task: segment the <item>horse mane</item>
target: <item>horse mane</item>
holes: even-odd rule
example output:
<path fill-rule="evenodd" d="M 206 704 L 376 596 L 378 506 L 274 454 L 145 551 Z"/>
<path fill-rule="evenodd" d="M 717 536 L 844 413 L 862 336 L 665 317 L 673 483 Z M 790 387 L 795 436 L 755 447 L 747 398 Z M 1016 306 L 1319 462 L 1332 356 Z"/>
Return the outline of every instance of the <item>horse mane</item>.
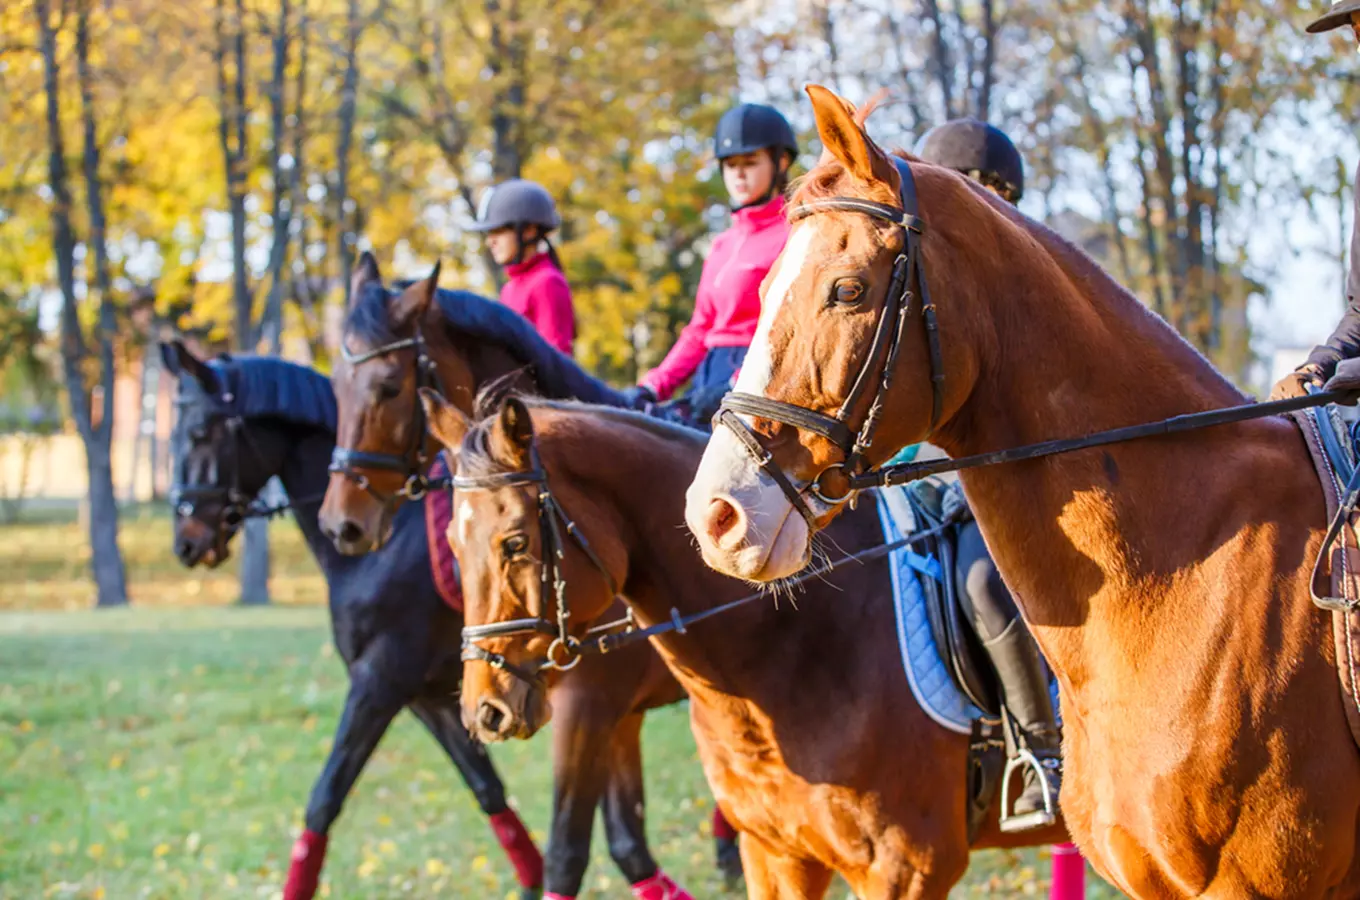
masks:
<path fill-rule="evenodd" d="M 539 390 L 547 397 L 570 398 L 620 407 L 624 402 L 622 395 L 584 370 L 573 360 L 548 343 L 525 318 L 504 305 L 469 291 L 436 289 L 435 300 L 447 325 L 452 331 L 501 347 L 530 371 Z M 346 329 L 372 346 L 377 346 L 400 339 L 388 315 L 388 305 L 395 292 L 375 282 L 367 282 L 355 299 L 347 316 Z M 409 287 L 413 281 L 394 282 L 396 292 Z"/>
<path fill-rule="evenodd" d="M 223 389 L 215 400 L 230 412 L 248 419 L 276 419 L 323 429 L 333 434 L 337 426 L 337 409 L 333 390 L 328 379 L 314 369 L 275 357 L 246 355 L 213 358 L 208 363 L 216 374 Z"/>
<path fill-rule="evenodd" d="M 464 437 L 458 460 L 460 474 L 476 477 L 504 472 L 506 467 L 495 458 L 490 449 L 490 433 L 496 422 L 502 400 L 512 397 L 519 400 L 531 410 L 548 410 L 567 413 L 575 419 L 579 417 L 589 421 L 603 420 L 608 423 L 638 430 L 666 442 L 683 442 L 700 449 L 708 440 L 708 433 L 676 423 L 652 417 L 630 409 L 589 403 L 576 400 L 553 399 L 520 391 L 496 392 L 493 405 L 485 390 L 480 392 L 476 406 L 477 418 Z"/>
<path fill-rule="evenodd" d="M 928 271 L 965 271 L 957 265 L 931 263 L 931 258 L 938 258 L 940 242 L 932 241 L 929 235 L 948 235 L 956 230 L 969 236 L 946 237 L 943 243 L 977 244 L 980 223 L 971 206 L 956 202 L 930 203 L 925 195 L 951 191 L 966 191 L 997 215 L 990 225 L 1006 233 L 1005 242 L 1027 248 L 1026 257 L 1041 253 L 1074 291 L 1098 293 L 1123 311 L 1135 317 L 1133 332 L 1150 335 L 1149 328 L 1173 337 L 1177 346 L 1171 351 L 1183 361 L 1204 366 L 1238 397 L 1242 396 L 1194 346 L 1114 278 L 1085 251 L 1043 223 L 1029 217 L 976 182 L 955 171 L 922 160 L 899 148 L 889 154 L 909 163 L 916 178 L 922 217 L 927 221 L 928 235 L 923 242 Z M 874 199 L 865 186 L 848 177 L 845 167 L 833 157 L 825 158 L 791 186 L 788 208 L 791 215 L 801 203 L 841 196 L 857 196 Z M 870 103 L 855 111 L 858 123 L 873 110 Z"/>

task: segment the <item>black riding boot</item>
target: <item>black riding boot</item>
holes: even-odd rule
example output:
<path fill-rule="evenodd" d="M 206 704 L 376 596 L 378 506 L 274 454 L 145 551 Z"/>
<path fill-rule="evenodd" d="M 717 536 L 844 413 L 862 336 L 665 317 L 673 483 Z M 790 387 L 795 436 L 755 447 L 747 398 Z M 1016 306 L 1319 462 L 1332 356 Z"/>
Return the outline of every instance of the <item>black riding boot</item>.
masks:
<path fill-rule="evenodd" d="M 1037 646 L 1022 619 L 1017 616 L 999 636 L 984 643 L 1002 685 L 1005 706 L 1014 728 L 1019 758 L 1023 760 L 1025 751 L 1034 758 L 1021 763 L 1025 787 L 1011 808 L 1011 815 L 1001 822 L 1002 831 L 1012 832 L 1045 826 L 1055 822 L 1061 777 L 1061 738 L 1050 693 L 1046 667 Z"/>

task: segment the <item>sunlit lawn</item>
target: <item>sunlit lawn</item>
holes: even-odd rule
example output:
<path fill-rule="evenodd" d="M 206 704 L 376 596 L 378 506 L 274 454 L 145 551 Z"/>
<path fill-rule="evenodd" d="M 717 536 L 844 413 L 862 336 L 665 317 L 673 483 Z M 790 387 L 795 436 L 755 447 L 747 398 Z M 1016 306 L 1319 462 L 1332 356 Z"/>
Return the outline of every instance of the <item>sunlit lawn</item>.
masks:
<path fill-rule="evenodd" d="M 308 792 L 329 745 L 346 679 L 330 643 L 319 579 L 288 521 L 276 526 L 276 561 L 295 606 L 257 609 L 187 605 L 230 602 L 232 581 L 220 575 L 190 577 L 168 557 L 168 523 L 145 515 L 124 530 L 134 599 L 178 608 L 0 613 L 0 898 L 236 898 L 277 896 Z M 514 879 L 471 796 L 436 746 L 410 716 L 402 716 L 383 742 L 332 833 L 322 895 L 337 898 L 434 897 L 498 898 L 510 891 Z M 707 823 L 710 806 L 682 705 L 650 715 L 645 732 L 649 835 L 660 862 L 702 899 L 723 893 L 710 865 Z M 65 606 L 69 597 L 90 598 L 77 562 L 61 563 L 77 541 L 71 525 L 56 524 L 0 530 L 0 574 L 8 587 L 0 602 L 8 607 Z M 513 800 L 541 841 L 548 817 L 550 766 L 546 738 L 491 750 Z M 963 895 L 1043 895 L 1048 864 L 1036 854 L 978 853 Z M 584 897 L 629 897 L 598 835 Z M 36 571 L 54 584 L 11 593 Z"/>

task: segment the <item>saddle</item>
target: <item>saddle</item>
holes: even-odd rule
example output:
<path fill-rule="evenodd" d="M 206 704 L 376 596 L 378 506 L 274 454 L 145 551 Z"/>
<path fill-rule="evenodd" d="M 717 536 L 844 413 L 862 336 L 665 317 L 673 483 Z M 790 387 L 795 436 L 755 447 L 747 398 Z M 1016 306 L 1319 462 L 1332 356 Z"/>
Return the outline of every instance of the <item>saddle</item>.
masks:
<path fill-rule="evenodd" d="M 1360 746 L 1360 673 L 1356 657 L 1360 650 L 1360 542 L 1357 538 L 1357 509 L 1360 505 L 1360 467 L 1357 463 L 1355 435 L 1345 425 L 1335 405 L 1290 413 L 1302 434 L 1324 492 L 1329 526 L 1311 573 L 1310 592 L 1315 605 L 1332 613 L 1334 646 L 1343 706 L 1353 739 Z M 1338 367 L 1338 373 L 1325 388 L 1360 389 L 1360 360 L 1348 360 Z"/>

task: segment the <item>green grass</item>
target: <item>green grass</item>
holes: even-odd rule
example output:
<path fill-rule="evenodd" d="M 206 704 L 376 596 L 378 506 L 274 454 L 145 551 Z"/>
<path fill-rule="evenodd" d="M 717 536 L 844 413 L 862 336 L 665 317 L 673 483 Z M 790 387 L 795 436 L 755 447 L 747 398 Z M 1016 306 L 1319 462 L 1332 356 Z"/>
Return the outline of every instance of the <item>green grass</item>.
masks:
<path fill-rule="evenodd" d="M 31 609 L 67 605 L 44 591 L 0 597 L 23 610 L 0 614 L 0 898 L 276 898 L 309 790 L 327 752 L 347 680 L 331 645 L 325 611 L 315 604 L 272 607 L 184 606 L 183 585 L 198 579 L 196 602 L 228 603 L 230 578 L 188 576 L 169 558 L 167 521 L 145 514 L 132 520 L 123 532 L 135 600 L 156 596 L 163 608 L 68 612 Z M 474 801 L 436 745 L 410 715 L 402 715 L 384 740 L 332 832 L 322 896 L 337 898 L 439 897 L 500 898 L 511 892 L 514 878 Z M 707 823 L 711 807 L 682 705 L 649 715 L 644 734 L 649 833 L 655 855 L 701 899 L 723 894 L 711 866 Z M 62 547 L 73 547 L 72 524 L 60 522 L 0 530 L 0 568 L 11 589 L 39 571 L 74 590 L 84 578 L 77 563 L 60 564 Z M 547 734 L 491 749 L 509 794 L 541 844 L 548 820 L 551 768 Z M 1043 896 L 1048 866 L 1040 853 L 976 853 L 968 879 L 955 896 Z M 302 604 L 322 597 L 322 584 L 289 527 L 276 530 L 276 564 L 297 586 L 295 599 Z M 629 895 L 598 834 L 583 898 L 623 898 Z M 22 550 L 10 538 L 23 531 Z"/>
<path fill-rule="evenodd" d="M 0 527 L 0 610 L 89 609 L 94 604 L 94 588 L 88 576 L 89 554 L 87 537 L 72 508 L 32 511 L 23 523 Z M 172 525 L 166 503 L 126 508 L 120 522 L 120 542 L 127 570 L 129 593 L 134 604 L 145 607 L 223 605 L 238 600 L 237 571 L 240 559 L 234 555 L 217 570 L 183 568 L 172 554 Z M 296 525 L 286 516 L 271 522 L 271 589 L 274 601 L 283 604 L 319 604 L 325 601 L 324 583 Z"/>

